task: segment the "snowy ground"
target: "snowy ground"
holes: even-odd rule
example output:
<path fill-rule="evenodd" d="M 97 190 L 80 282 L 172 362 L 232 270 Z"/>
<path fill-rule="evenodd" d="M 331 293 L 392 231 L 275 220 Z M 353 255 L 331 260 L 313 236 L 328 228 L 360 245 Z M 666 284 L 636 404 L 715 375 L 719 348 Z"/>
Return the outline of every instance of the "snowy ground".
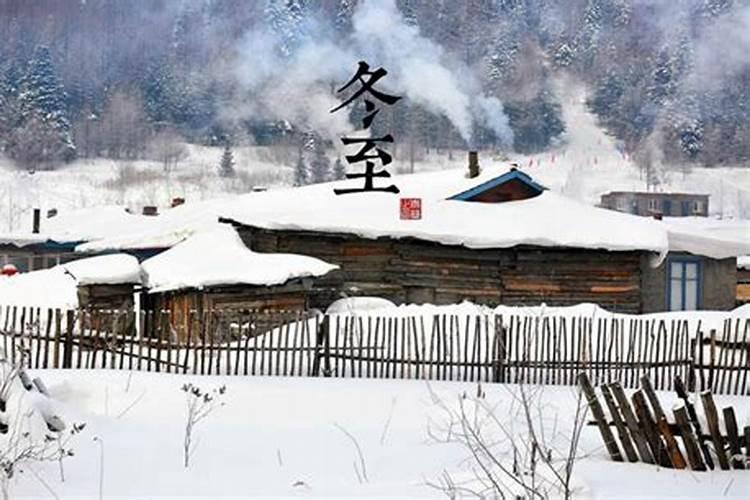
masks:
<path fill-rule="evenodd" d="M 65 462 L 66 483 L 59 483 L 57 464 L 38 464 L 12 481 L 11 498 L 52 498 L 51 489 L 58 498 L 99 498 L 100 442 L 103 446 L 103 498 L 233 498 L 292 497 L 445 498 L 428 485 L 446 471 L 458 482 L 472 477 L 468 450 L 455 443 L 437 442 L 427 431 L 440 429 L 445 414 L 433 395 L 454 408 L 461 394 L 474 395 L 477 387 L 463 383 L 431 383 L 412 381 L 194 377 L 109 371 L 48 371 L 32 373 L 44 379 L 61 415 L 69 422 L 87 422 L 87 427 L 74 441 L 75 456 Z M 608 460 L 595 427 L 585 428 L 579 450 L 585 456 L 575 468 L 575 498 L 748 498 L 750 475 L 744 471 L 698 473 L 668 470 L 642 464 L 616 464 Z M 225 406 L 218 409 L 197 427 L 197 446 L 190 469 L 183 469 L 181 450 L 185 417 L 185 396 L 179 387 L 189 381 L 207 390 L 226 383 Z M 576 400 L 573 389 L 548 387 L 542 396 L 546 438 L 564 448 L 568 426 Z M 496 415 L 512 428 L 519 425 L 513 405 L 513 386 L 485 386 L 487 405 L 497 405 Z M 750 399 L 717 397 L 718 406 L 734 405 L 741 426 L 750 423 Z M 368 480 L 360 480 L 355 470 L 363 461 Z M 362 461 L 346 432 L 354 438 L 362 451 Z"/>
<path fill-rule="evenodd" d="M 238 147 L 235 151 L 237 179 L 227 180 L 218 176 L 218 165 L 222 149 L 189 145 L 189 155 L 170 172 L 165 172 L 159 163 L 151 161 L 117 162 L 105 159 L 79 160 L 56 171 L 29 173 L 14 169 L 8 160 L 0 158 L 0 230 L 7 231 L 28 230 L 31 226 L 31 208 L 38 207 L 45 211 L 54 207 L 63 212 L 70 209 L 115 204 L 128 206 L 138 213 L 143 205 L 167 206 L 173 197 L 184 197 L 189 201 L 214 198 L 230 193 L 248 192 L 255 186 L 273 187 L 291 183 L 296 156 L 292 150 L 274 150 L 264 147 Z M 616 141 L 597 127 L 595 119 L 583 106 L 584 93 L 569 85 L 565 92 L 560 92 L 567 129 L 563 143 L 552 151 L 538 155 L 496 155 L 489 151 L 480 153 L 480 163 L 486 165 L 515 163 L 549 188 L 590 204 L 598 204 L 600 195 L 611 190 L 646 190 L 645 181 L 639 169 L 619 152 Z M 710 211 L 716 216 L 750 218 L 750 175 L 746 168 L 694 168 L 686 172 L 678 170 L 665 173 L 660 189 L 664 191 L 685 191 L 711 194 Z M 425 171 L 467 166 L 465 151 L 432 151 L 428 154 L 421 153 L 414 170 Z M 401 150 L 397 152 L 392 172 L 405 172 L 410 168 Z"/>

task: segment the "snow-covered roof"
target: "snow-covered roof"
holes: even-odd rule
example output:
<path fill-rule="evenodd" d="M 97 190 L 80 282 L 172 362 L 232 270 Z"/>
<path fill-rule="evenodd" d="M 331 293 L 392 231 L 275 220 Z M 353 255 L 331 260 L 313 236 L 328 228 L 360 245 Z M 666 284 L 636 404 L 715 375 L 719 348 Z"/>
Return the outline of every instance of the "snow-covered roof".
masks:
<path fill-rule="evenodd" d="M 143 262 L 142 267 L 145 273 L 147 287 L 153 292 L 160 292 L 191 288 L 200 289 L 211 286 L 241 284 L 268 286 L 282 284 L 292 279 L 321 276 L 338 267 L 312 257 L 290 254 L 269 254 L 253 252 L 246 247 L 234 229 L 227 225 L 221 225 L 211 230 L 196 234 L 166 251 Z"/>
<path fill-rule="evenodd" d="M 0 305 L 14 305 L 57 308 L 74 308 L 78 306 L 77 285 L 104 284 L 136 284 L 141 282 L 140 266 L 136 258 L 122 254 L 115 254 L 77 260 L 48 269 L 17 274 L 12 276 L 0 276 Z"/>
<path fill-rule="evenodd" d="M 354 234 L 369 238 L 414 238 L 475 248 L 505 248 L 521 245 L 568 247 L 619 251 L 636 250 L 657 252 L 680 251 L 717 258 L 750 253 L 750 245 L 736 234 L 726 235 L 727 229 L 712 228 L 706 231 L 678 226 L 690 221 L 662 223 L 654 220 L 586 205 L 551 191 L 529 199 L 502 203 L 483 203 L 448 200 L 455 195 L 490 182 L 509 171 L 504 166 L 485 167 L 480 177 L 468 179 L 464 168 L 379 179 L 378 183 L 394 183 L 402 190 L 399 195 L 377 192 L 334 195 L 334 187 L 356 187 L 358 181 L 352 180 L 295 188 L 286 188 L 188 203 L 165 211 L 157 217 L 129 216 L 138 218 L 137 223 L 114 224 L 102 223 L 105 227 L 114 226 L 110 233 L 91 239 L 75 248 L 81 252 L 94 252 L 171 247 L 195 234 L 216 229 L 220 217 L 248 225 L 272 229 L 291 229 Z M 403 197 L 422 198 L 422 220 L 400 220 L 398 199 Z"/>
<path fill-rule="evenodd" d="M 125 254 L 111 254 L 75 260 L 59 266 L 66 270 L 68 274 L 72 275 L 79 285 L 106 284 L 138 284 L 142 283 L 140 264 L 135 257 Z"/>
<path fill-rule="evenodd" d="M 63 212 L 53 217 L 41 220 L 41 232 L 37 234 L 33 233 L 22 233 L 0 234 L 0 244 L 8 244 L 21 247 L 37 244 L 51 243 L 76 243 L 116 237 L 122 234 L 131 234 L 157 228 L 161 224 L 156 217 L 130 214 L 123 206 L 99 206 Z"/>
<path fill-rule="evenodd" d="M 749 270 L 750 270 L 750 255 L 744 255 L 746 256 L 742 256 L 738 257 L 737 261 L 737 265 L 738 269 Z"/>
<path fill-rule="evenodd" d="M 703 217 L 672 217 L 662 220 L 668 230 L 670 250 L 687 252 L 699 255 L 704 255 L 719 259 L 741 256 L 750 253 L 750 221 L 739 219 L 718 219 Z"/>
<path fill-rule="evenodd" d="M 119 231 L 112 234 L 90 239 L 76 247 L 76 252 L 87 253 L 127 250 L 159 248 L 169 248 L 183 241 L 192 235 L 214 229 L 219 226 L 218 218 L 225 207 L 232 204 L 232 200 L 236 200 L 237 196 L 185 203 L 176 207 L 167 209 L 157 216 L 141 216 L 147 219 L 146 223 L 127 227 L 127 230 Z"/>
<path fill-rule="evenodd" d="M 129 213 L 123 206 L 98 206 L 63 212 L 51 218 L 41 220 L 41 227 L 43 234 L 53 241 L 60 242 L 80 242 L 112 237 L 122 234 L 128 234 L 159 226 L 158 216 L 146 216 Z"/>
<path fill-rule="evenodd" d="M 387 237 L 396 238 L 408 237 L 475 248 L 505 248 L 520 245 L 552 246 L 616 250 L 644 250 L 658 252 L 666 251 L 668 242 L 666 232 L 652 220 L 589 206 L 548 191 L 530 199 L 500 203 L 467 202 L 447 199 L 474 186 L 479 185 L 503 173 L 505 169 L 489 168 L 478 178 L 467 179 L 462 169 L 387 178 L 401 189 L 400 195 L 378 192 L 335 195 L 333 189 L 338 183 L 322 184 L 293 189 L 279 189 L 241 198 L 227 208 L 224 215 L 229 219 L 247 225 L 272 229 L 310 230 L 354 234 L 369 238 Z M 422 220 L 401 220 L 399 216 L 399 197 L 417 197 L 422 199 Z M 353 186 L 358 181 L 341 181 L 340 185 Z"/>
<path fill-rule="evenodd" d="M 39 234 L 29 233 L 2 233 L 0 236 L 0 245 L 10 245 L 22 248 L 30 245 L 41 244 L 47 242 L 48 238 Z"/>

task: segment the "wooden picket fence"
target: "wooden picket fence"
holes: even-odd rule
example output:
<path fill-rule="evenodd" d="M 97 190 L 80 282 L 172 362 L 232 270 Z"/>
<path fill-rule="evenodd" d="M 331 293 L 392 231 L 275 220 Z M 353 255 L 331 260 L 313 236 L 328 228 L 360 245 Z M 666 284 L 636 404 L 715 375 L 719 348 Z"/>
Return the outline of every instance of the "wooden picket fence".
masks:
<path fill-rule="evenodd" d="M 203 375 L 263 375 L 392 378 L 570 385 L 577 384 L 579 373 L 586 373 L 594 385 L 618 382 L 627 388 L 637 388 L 641 377 L 648 376 L 656 389 L 670 390 L 676 376 L 685 380 L 689 388 L 723 394 L 750 395 L 750 319 L 727 316 L 721 329 L 703 330 L 700 322 L 644 316 L 585 317 L 581 316 L 467 315 L 446 314 L 429 316 L 324 315 L 310 311 L 234 311 L 188 312 L 176 322 L 171 311 L 150 311 L 64 310 L 0 306 L 0 348 L 11 358 L 22 355 L 30 368 L 124 369 Z"/>
<path fill-rule="evenodd" d="M 641 377 L 641 388 L 635 391 L 629 400 L 620 383 L 602 384 L 599 388 L 605 404 L 601 403 L 586 373 L 579 375 L 579 382 L 594 420 L 591 424 L 597 426 L 610 458 L 615 461 L 644 462 L 670 468 L 699 471 L 714 470 L 716 461 L 722 470 L 736 469 L 743 470 L 750 467 L 750 425 L 740 429 L 733 406 L 726 406 L 719 414 L 711 390 L 704 391 L 700 394 L 707 430 L 703 429 L 703 424 L 683 382 L 679 375 L 674 378 L 674 387 L 681 404 L 672 407 L 670 416 L 661 403 L 648 376 Z M 668 421 L 673 416 L 673 422 Z"/>

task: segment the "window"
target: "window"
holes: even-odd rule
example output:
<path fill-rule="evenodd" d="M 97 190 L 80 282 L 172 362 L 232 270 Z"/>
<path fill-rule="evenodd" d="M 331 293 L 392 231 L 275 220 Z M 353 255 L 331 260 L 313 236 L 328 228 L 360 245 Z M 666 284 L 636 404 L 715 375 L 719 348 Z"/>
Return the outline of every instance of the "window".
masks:
<path fill-rule="evenodd" d="M 703 211 L 703 205 L 701 201 L 694 201 L 693 204 L 693 213 L 702 213 Z"/>
<path fill-rule="evenodd" d="M 671 311 L 694 310 L 700 308 L 701 272 L 700 261 L 696 259 L 671 259 L 668 261 L 667 308 Z"/>
<path fill-rule="evenodd" d="M 658 211 L 659 209 L 659 200 L 654 198 L 648 200 L 648 209 L 651 211 Z"/>

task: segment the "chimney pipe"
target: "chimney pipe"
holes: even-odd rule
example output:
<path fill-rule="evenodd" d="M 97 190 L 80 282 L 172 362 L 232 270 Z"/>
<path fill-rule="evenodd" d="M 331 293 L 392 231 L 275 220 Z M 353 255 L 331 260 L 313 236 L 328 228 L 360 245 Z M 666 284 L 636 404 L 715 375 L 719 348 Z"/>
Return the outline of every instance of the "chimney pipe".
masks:
<path fill-rule="evenodd" d="M 478 157 L 478 151 L 469 151 L 468 156 L 468 162 L 469 178 L 473 178 L 478 177 L 480 173 L 480 169 Z"/>
<path fill-rule="evenodd" d="M 38 208 L 34 208 L 33 211 L 33 225 L 32 232 L 37 235 L 40 231 L 40 224 L 41 210 Z"/>

